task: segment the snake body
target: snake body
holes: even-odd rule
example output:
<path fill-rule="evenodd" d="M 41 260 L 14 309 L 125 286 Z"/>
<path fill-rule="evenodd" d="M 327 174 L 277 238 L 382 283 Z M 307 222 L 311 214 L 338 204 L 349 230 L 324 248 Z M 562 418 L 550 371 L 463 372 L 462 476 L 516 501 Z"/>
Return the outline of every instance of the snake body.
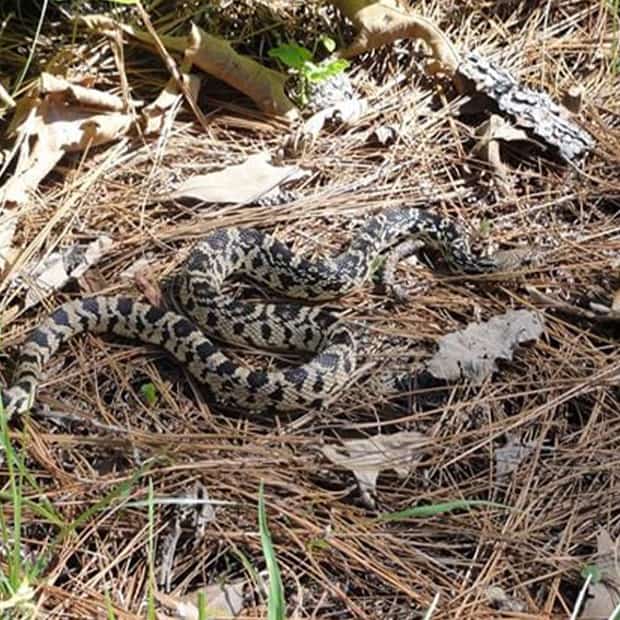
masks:
<path fill-rule="evenodd" d="M 419 238 L 438 247 L 455 270 L 470 272 L 490 271 L 498 268 L 494 259 L 476 257 L 470 250 L 467 236 L 451 220 L 415 208 L 396 208 L 368 219 L 346 251 L 334 257 L 313 261 L 297 255 L 275 238 L 254 229 L 234 228 L 219 229 L 197 244 L 177 275 L 168 284 L 167 295 L 175 311 L 120 296 L 95 296 L 69 302 L 61 306 L 34 330 L 23 345 L 11 387 L 2 393 L 5 411 L 9 416 L 23 413 L 31 407 L 46 362 L 65 341 L 82 332 L 107 333 L 160 346 L 174 357 L 207 388 L 213 398 L 221 403 L 251 410 L 294 410 L 319 407 L 347 386 L 356 367 L 356 341 L 349 329 L 333 314 L 322 308 L 294 303 L 269 304 L 240 301 L 222 293 L 222 286 L 228 277 L 242 274 L 288 297 L 316 301 L 337 298 L 361 286 L 370 277 L 376 257 L 395 243 L 410 238 Z M 281 370 L 253 369 L 233 362 L 205 332 L 222 341 L 264 348 L 314 352 L 314 356 L 306 363 Z"/>

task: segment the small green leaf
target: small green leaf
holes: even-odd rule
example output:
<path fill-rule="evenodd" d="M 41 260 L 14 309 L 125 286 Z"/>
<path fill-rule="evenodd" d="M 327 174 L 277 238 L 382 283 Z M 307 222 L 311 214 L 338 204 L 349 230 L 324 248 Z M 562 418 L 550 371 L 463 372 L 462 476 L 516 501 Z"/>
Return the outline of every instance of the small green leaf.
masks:
<path fill-rule="evenodd" d="M 133 5 L 137 4 L 138 0 L 108 0 L 109 2 L 117 4 L 129 5 Z"/>
<path fill-rule="evenodd" d="M 325 64 L 317 65 L 311 62 L 306 62 L 303 71 L 304 74 L 307 79 L 312 82 L 319 82 L 327 80 L 341 73 L 349 66 L 349 61 L 345 59 L 336 59 Z"/>
<path fill-rule="evenodd" d="M 323 538 L 312 538 L 307 544 L 307 548 L 311 551 L 315 549 L 324 550 L 329 549 L 330 545 L 328 541 Z"/>
<path fill-rule="evenodd" d="M 140 388 L 140 392 L 143 398 L 148 405 L 152 406 L 157 403 L 158 398 L 157 389 L 151 382 L 143 384 Z"/>
<path fill-rule="evenodd" d="M 208 616 L 207 615 L 207 606 L 206 597 L 204 591 L 199 591 L 198 594 L 197 604 L 198 610 L 198 620 L 207 620 Z"/>
<path fill-rule="evenodd" d="M 327 35 L 322 35 L 319 39 L 319 43 L 323 45 L 323 46 L 328 52 L 332 53 L 336 48 L 336 43 L 334 39 Z"/>
<path fill-rule="evenodd" d="M 301 46 L 296 43 L 287 43 L 271 49 L 268 52 L 268 56 L 279 60 L 288 67 L 301 71 L 305 63 L 312 60 L 312 53 L 306 48 Z"/>
<path fill-rule="evenodd" d="M 599 567 L 595 565 L 585 565 L 582 569 L 580 574 L 585 581 L 590 575 L 591 583 L 595 584 L 600 582 L 602 578 L 602 573 Z"/>
<path fill-rule="evenodd" d="M 489 219 L 483 218 L 480 223 L 479 230 L 480 234 L 484 236 L 488 236 L 490 234 L 492 227 L 492 223 Z"/>

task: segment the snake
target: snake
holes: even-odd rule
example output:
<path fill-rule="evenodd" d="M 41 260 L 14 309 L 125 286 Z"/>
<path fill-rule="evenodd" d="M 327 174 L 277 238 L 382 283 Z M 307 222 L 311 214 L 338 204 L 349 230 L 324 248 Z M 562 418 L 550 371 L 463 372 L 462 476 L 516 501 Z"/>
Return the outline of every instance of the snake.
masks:
<path fill-rule="evenodd" d="M 284 242 L 255 228 L 233 227 L 216 229 L 195 245 L 179 269 L 164 285 L 165 303 L 157 305 L 120 295 L 97 295 L 65 302 L 38 325 L 22 345 L 11 385 L 1 393 L 6 417 L 22 414 L 31 409 L 48 360 L 66 341 L 83 332 L 113 335 L 161 347 L 183 365 L 217 403 L 249 411 L 289 411 L 320 408 L 346 390 L 357 367 L 358 345 L 354 333 L 335 313 L 316 303 L 336 299 L 363 286 L 371 277 L 381 254 L 401 241 L 416 238 L 440 250 L 451 270 L 469 273 L 482 273 L 499 269 L 496 257 L 473 254 L 468 236 L 457 222 L 424 209 L 400 206 L 369 217 L 339 255 L 312 260 L 292 251 Z M 225 353 L 219 343 L 302 352 L 310 358 L 299 364 L 281 368 L 257 368 L 239 363 Z M 240 275 L 291 299 L 290 303 L 268 303 L 239 299 L 224 291 L 226 280 Z"/>

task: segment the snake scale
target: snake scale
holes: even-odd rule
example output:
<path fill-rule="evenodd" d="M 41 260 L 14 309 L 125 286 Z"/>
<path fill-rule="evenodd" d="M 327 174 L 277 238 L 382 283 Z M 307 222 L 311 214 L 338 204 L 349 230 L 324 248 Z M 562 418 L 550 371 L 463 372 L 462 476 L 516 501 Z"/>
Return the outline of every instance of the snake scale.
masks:
<path fill-rule="evenodd" d="M 224 281 L 234 275 L 242 274 L 288 297 L 311 301 L 329 300 L 342 296 L 363 284 L 371 275 L 376 258 L 383 251 L 405 239 L 418 238 L 440 249 L 453 269 L 466 272 L 483 272 L 497 269 L 495 258 L 479 258 L 471 252 L 467 236 L 453 221 L 424 210 L 403 207 L 389 210 L 368 219 L 345 251 L 334 257 L 313 261 L 297 255 L 275 238 L 254 229 L 226 228 L 217 230 L 196 245 L 178 273 L 168 283 L 166 294 L 175 311 L 120 296 L 95 296 L 64 303 L 32 332 L 22 347 L 11 387 L 1 392 L 7 416 L 23 413 L 31 407 L 45 364 L 62 344 L 81 332 L 106 333 L 160 346 L 168 352 L 205 386 L 212 397 L 220 403 L 250 410 L 295 410 L 318 407 L 346 388 L 356 367 L 357 343 L 352 333 L 334 314 L 320 307 L 295 303 L 261 303 L 241 301 L 221 292 Z M 313 352 L 311 359 L 301 365 L 271 370 L 255 369 L 233 362 L 205 332 L 217 340 L 263 348 Z"/>

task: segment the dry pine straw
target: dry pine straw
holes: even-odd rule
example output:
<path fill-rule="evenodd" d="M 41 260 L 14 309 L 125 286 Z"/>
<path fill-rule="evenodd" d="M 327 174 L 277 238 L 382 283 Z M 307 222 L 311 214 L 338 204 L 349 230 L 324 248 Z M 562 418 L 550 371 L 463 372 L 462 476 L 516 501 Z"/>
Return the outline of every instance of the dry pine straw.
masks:
<path fill-rule="evenodd" d="M 187 523 L 169 575 L 179 594 L 220 579 L 233 580 L 244 573 L 232 548 L 239 548 L 257 568 L 263 566 L 256 526 L 256 499 L 260 479 L 266 482 L 269 519 L 282 572 L 291 616 L 325 618 L 412 618 L 442 592 L 436 618 L 497 618 L 485 595 L 489 586 L 499 586 L 524 604 L 523 618 L 566 618 L 579 588 L 579 569 L 595 550 L 596 531 L 604 526 L 615 540 L 620 534 L 617 438 L 619 429 L 617 330 L 548 312 L 546 335 L 481 388 L 456 390 L 449 405 L 430 411 L 398 412 L 362 385 L 325 412 L 287 417 L 248 417 L 211 410 L 187 376 L 150 348 L 87 337 L 72 344 L 53 360 L 39 402 L 82 421 L 27 420 L 13 438 L 26 445 L 28 467 L 67 522 L 97 502 L 149 458 L 156 496 L 184 495 L 200 480 L 213 500 L 228 500 L 200 538 Z M 416 47 L 406 43 L 356 61 L 352 72 L 357 87 L 370 98 L 375 112 L 353 129 L 337 129 L 321 136 L 299 163 L 313 169 L 297 202 L 275 207 L 190 206 L 154 200 L 180 178 L 216 169 L 261 149 L 278 147 L 283 137 L 282 124 L 256 114 L 251 104 L 223 85 L 207 80 L 205 103 L 210 132 L 204 135 L 188 115 L 181 116 L 164 142 L 111 147 L 65 162 L 24 214 L 20 240 L 32 254 L 107 232 L 116 241 L 112 254 L 80 281 L 71 295 L 132 290 L 118 275 L 142 257 L 149 257 L 149 278 L 160 278 L 175 268 L 196 238 L 217 227 L 235 224 L 265 226 L 307 254 L 335 251 L 345 243 L 354 223 L 372 211 L 396 204 L 424 205 L 467 222 L 475 233 L 483 219 L 494 222 L 489 238 L 506 248 L 527 243 L 542 249 L 542 262 L 509 278 L 465 279 L 404 265 L 398 275 L 421 283 L 420 292 L 405 305 L 393 308 L 370 286 L 342 300 L 339 306 L 385 333 L 402 335 L 427 355 L 438 336 L 514 307 L 533 307 L 524 289 L 526 284 L 571 302 L 609 299 L 620 283 L 610 264 L 620 249 L 617 219 L 620 79 L 610 71 L 612 20 L 603 2 L 444 2 L 420 3 L 419 10 L 439 21 L 462 49 L 476 48 L 493 56 L 530 84 L 547 88 L 556 98 L 575 82 L 585 90 L 583 117 L 600 144 L 580 172 L 543 161 L 514 159 L 509 181 L 515 193 L 501 196 L 481 164 L 468 157 L 472 131 L 433 101 L 431 89 L 405 51 Z M 80 532 L 52 550 L 46 541 L 55 530 L 28 511 L 25 515 L 25 543 L 32 554 L 53 553 L 40 594 L 46 617 L 90 618 L 102 613 L 106 590 L 120 619 L 140 617 L 147 580 L 145 508 L 98 512 Z M 378 524 L 360 503 L 351 477 L 320 458 L 321 442 L 414 429 L 433 435 L 435 448 L 406 481 L 388 472 L 379 478 L 377 504 L 379 511 L 401 510 L 416 503 L 482 498 L 512 506 L 512 512 L 484 509 L 419 521 Z M 98 54 L 90 69 L 103 84 L 118 85 L 118 75 L 107 44 L 60 39 L 45 30 L 39 51 L 42 58 L 73 48 L 72 66 L 78 69 Z M 154 56 L 129 48 L 125 49 L 128 83 L 148 98 L 167 78 Z M 499 481 L 493 476 L 494 454 L 511 431 L 535 442 L 536 449 L 512 476 Z M 11 351 L 46 311 L 42 309 L 3 327 L 4 350 Z M 399 126 L 398 141 L 386 149 L 368 139 L 377 125 Z M 244 34 L 254 50 L 274 45 L 272 30 L 247 38 L 255 24 L 248 18 Z M 160 508 L 155 515 L 158 546 L 172 526 L 173 511 Z M 150 380 L 160 395 L 155 407 L 143 404 L 139 386 Z M 134 484 L 131 499 L 145 499 L 146 475 Z M 244 618 L 264 618 L 264 606 L 248 604 Z M 163 5 L 152 18 L 156 26 L 172 22 Z M 230 12 L 219 12 L 219 32 L 230 26 Z M 43 238 L 39 233 L 53 217 L 58 222 Z M 67 292 L 48 302 L 50 308 L 69 296 Z M 349 189 L 366 178 L 366 187 Z"/>

